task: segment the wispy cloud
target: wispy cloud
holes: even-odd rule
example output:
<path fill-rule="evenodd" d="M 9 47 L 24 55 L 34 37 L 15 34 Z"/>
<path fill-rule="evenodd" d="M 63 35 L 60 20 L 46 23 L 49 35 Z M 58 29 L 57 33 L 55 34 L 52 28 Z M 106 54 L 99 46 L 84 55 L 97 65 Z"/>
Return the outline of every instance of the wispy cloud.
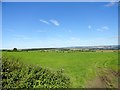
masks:
<path fill-rule="evenodd" d="M 104 26 L 102 27 L 97 29 L 97 31 L 101 31 L 101 32 L 109 30 L 109 27 L 108 26 Z"/>
<path fill-rule="evenodd" d="M 57 20 L 53 19 L 52 19 L 48 21 L 41 19 L 40 18 L 40 22 L 47 24 L 54 24 L 55 26 L 59 26 L 60 24 Z"/>
<path fill-rule="evenodd" d="M 107 7 L 111 7 L 116 5 L 118 3 L 116 1 L 112 1 L 103 6 Z"/>
<path fill-rule="evenodd" d="M 52 19 L 49 21 L 55 25 L 55 26 L 59 26 L 60 24 L 57 20 L 53 19 Z"/>
<path fill-rule="evenodd" d="M 90 25 L 88 25 L 88 29 L 91 29 L 93 27 Z"/>
<path fill-rule="evenodd" d="M 40 18 L 40 22 L 47 24 L 50 24 L 48 21 L 41 19 Z"/>

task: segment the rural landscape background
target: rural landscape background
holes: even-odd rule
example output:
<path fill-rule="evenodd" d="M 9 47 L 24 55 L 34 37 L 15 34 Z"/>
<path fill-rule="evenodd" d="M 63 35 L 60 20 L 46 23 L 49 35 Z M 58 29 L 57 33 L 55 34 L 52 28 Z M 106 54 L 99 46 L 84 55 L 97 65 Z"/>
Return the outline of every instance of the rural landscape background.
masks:
<path fill-rule="evenodd" d="M 2 20 L 3 18 L 2 25 L 2 43 L 3 43 L 1 51 L 2 51 L 2 84 L 3 88 L 118 88 L 119 84 L 118 78 L 120 77 L 119 68 L 119 64 L 118 59 L 120 46 L 118 44 L 118 2 L 2 2 Z"/>

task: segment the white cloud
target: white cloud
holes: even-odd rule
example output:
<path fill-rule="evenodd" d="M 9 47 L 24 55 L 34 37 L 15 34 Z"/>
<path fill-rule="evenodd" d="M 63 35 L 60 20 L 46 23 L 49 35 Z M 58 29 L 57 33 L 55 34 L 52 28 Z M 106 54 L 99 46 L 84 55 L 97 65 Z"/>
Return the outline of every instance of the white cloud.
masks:
<path fill-rule="evenodd" d="M 52 19 L 49 21 L 55 25 L 55 26 L 59 26 L 61 24 L 56 20 Z"/>
<path fill-rule="evenodd" d="M 109 27 L 108 26 L 104 26 L 102 27 L 97 29 L 97 31 L 101 31 L 101 32 L 109 30 Z"/>
<path fill-rule="evenodd" d="M 59 26 L 60 24 L 57 20 L 53 19 L 49 20 L 51 22 L 45 21 L 47 20 L 40 19 L 40 22 L 47 24 L 51 24 L 51 23 L 55 25 L 55 26 Z"/>
<path fill-rule="evenodd" d="M 88 25 L 88 29 L 91 29 L 93 27 L 90 25 Z"/>
<path fill-rule="evenodd" d="M 117 2 L 113 1 L 110 2 L 103 6 L 107 7 L 111 7 L 117 4 Z"/>
<path fill-rule="evenodd" d="M 49 22 L 42 19 L 40 19 L 40 22 L 47 24 L 51 24 Z"/>

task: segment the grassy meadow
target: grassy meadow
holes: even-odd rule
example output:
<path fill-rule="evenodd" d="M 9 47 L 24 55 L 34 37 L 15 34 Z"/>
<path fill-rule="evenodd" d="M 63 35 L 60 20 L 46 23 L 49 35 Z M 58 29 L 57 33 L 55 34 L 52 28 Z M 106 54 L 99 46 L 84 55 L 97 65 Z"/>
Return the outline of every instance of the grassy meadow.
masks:
<path fill-rule="evenodd" d="M 88 86 L 90 82 L 95 83 L 97 83 L 97 81 L 95 82 L 94 81 L 98 76 L 99 75 L 104 74 L 102 73 L 106 70 L 112 70 L 117 72 L 118 66 L 118 53 L 116 52 L 68 52 L 43 52 L 35 51 L 33 52 L 3 52 L 3 56 L 5 55 L 9 58 L 14 59 L 12 60 L 17 59 L 22 62 L 26 64 L 30 64 L 37 65 L 41 66 L 45 68 L 48 68 L 55 71 L 58 70 L 62 69 L 66 75 L 70 77 L 71 85 L 70 87 L 80 88 L 83 87 L 90 87 Z M 113 83 L 116 82 L 117 79 L 116 78 L 113 82 Z"/>

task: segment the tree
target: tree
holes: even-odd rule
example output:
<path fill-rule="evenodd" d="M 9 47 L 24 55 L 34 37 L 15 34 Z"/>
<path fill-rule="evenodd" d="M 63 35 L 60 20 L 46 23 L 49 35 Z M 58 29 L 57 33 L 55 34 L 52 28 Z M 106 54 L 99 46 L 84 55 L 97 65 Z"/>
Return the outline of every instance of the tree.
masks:
<path fill-rule="evenodd" d="M 14 48 L 13 51 L 17 51 L 17 48 Z"/>

